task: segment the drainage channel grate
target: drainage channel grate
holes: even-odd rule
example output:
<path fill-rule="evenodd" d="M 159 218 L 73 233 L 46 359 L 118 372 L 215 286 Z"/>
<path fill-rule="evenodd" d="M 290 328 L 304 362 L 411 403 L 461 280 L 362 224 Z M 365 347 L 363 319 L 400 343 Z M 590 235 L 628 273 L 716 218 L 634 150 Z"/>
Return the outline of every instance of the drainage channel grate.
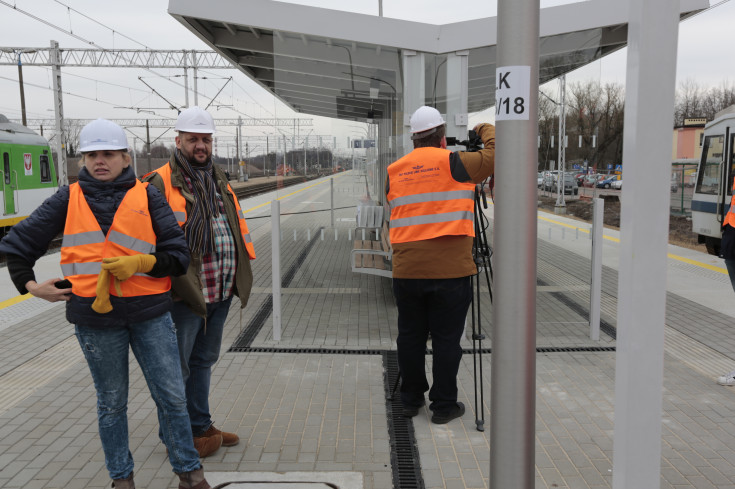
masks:
<path fill-rule="evenodd" d="M 403 416 L 403 407 L 397 392 L 394 396 L 392 390 L 396 382 L 399 374 L 397 352 L 393 351 L 383 351 L 384 377 L 384 386 L 386 397 L 386 412 L 387 416 L 391 451 L 391 463 L 393 475 L 393 488 L 398 489 L 421 489 L 425 487 L 421 472 L 419 452 L 415 437 L 412 420 Z"/>
<path fill-rule="evenodd" d="M 589 311 L 572 299 L 568 294 L 561 292 L 549 292 L 550 295 L 584 318 L 589 318 Z M 616 328 L 606 321 L 600 318 L 600 330 L 613 339 L 616 339 Z M 550 285 L 542 280 L 537 280 L 537 284 L 543 286 Z"/>
<path fill-rule="evenodd" d="M 536 353 L 570 352 L 603 352 L 616 351 L 616 347 L 610 346 L 580 346 L 578 347 L 570 346 L 568 347 L 536 347 Z M 473 351 L 476 354 L 488 354 L 492 353 L 492 348 L 484 348 Z M 474 354 L 472 349 L 463 349 L 463 354 L 468 355 Z M 432 350 L 427 350 L 427 354 L 431 354 Z"/>
<path fill-rule="evenodd" d="M 249 347 L 251 346 L 237 347 L 233 346 L 227 351 L 238 353 L 278 353 L 301 354 L 334 354 L 357 355 L 382 355 L 386 353 L 393 353 L 397 355 L 396 351 L 377 349 L 347 349 L 325 348 L 283 347 Z M 616 347 L 612 346 L 580 346 L 578 347 L 570 346 L 568 347 L 537 347 L 535 352 L 540 353 L 569 352 L 609 352 L 616 351 Z M 492 354 L 492 348 L 475 349 L 474 354 Z M 464 355 L 472 355 L 474 350 L 468 349 L 462 349 Z M 430 355 L 434 352 L 430 349 L 427 349 L 425 354 Z"/>
<path fill-rule="evenodd" d="M 269 353 L 283 353 L 306 354 L 336 354 L 359 355 L 382 355 L 387 350 L 353 349 L 304 348 L 282 347 L 233 347 L 228 351 L 241 353 L 244 352 Z"/>
<path fill-rule="evenodd" d="M 235 341 L 228 351 L 241 351 L 250 347 L 250 346 L 272 312 L 273 306 L 273 297 L 272 293 L 260 306 L 251 320 Z M 289 286 L 296 273 L 305 260 L 310 251 L 319 238 L 321 230 L 325 228 L 320 227 L 309 242 L 301 251 L 282 278 L 282 287 L 285 288 Z"/>

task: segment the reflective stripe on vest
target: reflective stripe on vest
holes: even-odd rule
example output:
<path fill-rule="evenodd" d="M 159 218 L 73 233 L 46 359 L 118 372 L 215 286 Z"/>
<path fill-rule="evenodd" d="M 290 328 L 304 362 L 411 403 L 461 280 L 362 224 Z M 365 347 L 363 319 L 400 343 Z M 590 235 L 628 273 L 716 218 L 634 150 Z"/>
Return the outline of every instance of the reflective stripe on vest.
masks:
<path fill-rule="evenodd" d="M 172 184 L 171 179 L 172 172 L 170 161 L 163 166 L 153 171 L 160 175 L 164 183 L 165 197 L 169 203 L 180 226 L 183 227 L 186 222 L 187 217 L 186 208 L 186 201 L 180 189 Z M 252 241 L 244 215 L 240 207 L 239 202 L 234 192 L 228 182 L 227 187 L 235 204 L 240 230 L 240 234 L 243 240 L 248 255 L 251 260 L 256 258 L 254 247 Z"/>
<path fill-rule="evenodd" d="M 168 163 L 153 171 L 160 175 L 164 184 L 164 196 L 168 202 L 180 227 L 183 227 L 187 220 L 186 205 L 186 201 L 180 189 L 172 185 L 171 180 L 171 174 L 172 172 L 170 163 Z"/>
<path fill-rule="evenodd" d="M 452 177 L 449 162 L 450 151 L 438 148 L 418 148 L 388 167 L 389 191 L 387 196 L 390 207 L 390 240 L 394 243 L 417 241 L 452 235 L 467 236 L 474 236 L 474 197 L 475 183 L 459 183 Z"/>
<path fill-rule="evenodd" d="M 735 177 L 733 183 L 733 193 L 730 204 L 730 207 L 723 221 L 723 225 L 729 225 L 735 228 Z"/>
<path fill-rule="evenodd" d="M 252 240 L 245 218 L 244 214 L 240 206 L 239 201 L 229 183 L 227 185 L 228 190 L 231 194 L 236 208 L 239 224 L 241 235 L 249 257 L 252 260 L 256 258 L 254 247 Z"/>
<path fill-rule="evenodd" d="M 154 253 L 156 237 L 148 210 L 147 185 L 137 182 L 135 186 L 128 191 L 117 209 L 106 238 L 102 232 L 96 218 L 89 207 L 78 182 L 69 186 L 69 202 L 61 253 L 61 267 L 63 275 L 72 282 L 72 292 L 79 297 L 94 297 L 96 293 L 97 278 L 100 271 L 103 258 Z M 170 278 L 154 278 L 142 273 L 138 273 L 115 286 L 113 280 L 110 285 L 110 295 L 129 297 L 164 293 L 170 289 Z"/>

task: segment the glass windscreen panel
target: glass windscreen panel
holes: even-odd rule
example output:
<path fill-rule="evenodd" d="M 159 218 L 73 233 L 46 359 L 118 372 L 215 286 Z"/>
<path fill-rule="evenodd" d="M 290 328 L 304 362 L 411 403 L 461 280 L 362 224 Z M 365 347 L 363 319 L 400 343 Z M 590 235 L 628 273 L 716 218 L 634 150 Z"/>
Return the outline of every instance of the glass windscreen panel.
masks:
<path fill-rule="evenodd" d="M 724 142 L 725 140 L 723 135 L 715 135 L 713 136 L 707 136 L 705 140 L 700 167 L 701 168 L 698 175 L 696 192 L 702 194 L 717 195 L 720 183 L 720 165 L 723 160 Z"/>

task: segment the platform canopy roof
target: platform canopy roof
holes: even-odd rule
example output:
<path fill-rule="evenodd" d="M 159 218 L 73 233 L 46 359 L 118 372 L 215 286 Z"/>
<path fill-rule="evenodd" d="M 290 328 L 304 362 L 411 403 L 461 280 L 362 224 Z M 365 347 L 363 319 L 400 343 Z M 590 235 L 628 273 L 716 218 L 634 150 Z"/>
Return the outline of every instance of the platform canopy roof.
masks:
<path fill-rule="evenodd" d="M 367 113 L 384 110 L 386 100 L 393 100 L 393 107 L 402 97 L 402 56 L 410 51 L 427 53 L 426 97 L 441 97 L 446 74 L 439 76 L 448 52 L 466 52 L 468 56 L 468 112 L 476 112 L 494 105 L 497 30 L 499 18 L 491 17 L 440 25 L 429 24 L 300 5 L 270 0 L 252 0 L 236 2 L 229 0 L 170 0 L 169 13 L 233 65 L 297 112 L 342 119 L 365 121 Z M 628 2 L 618 0 L 589 0 L 540 10 L 540 83 L 546 82 L 627 46 Z M 682 19 L 709 7 L 709 0 L 680 0 L 680 10 Z"/>

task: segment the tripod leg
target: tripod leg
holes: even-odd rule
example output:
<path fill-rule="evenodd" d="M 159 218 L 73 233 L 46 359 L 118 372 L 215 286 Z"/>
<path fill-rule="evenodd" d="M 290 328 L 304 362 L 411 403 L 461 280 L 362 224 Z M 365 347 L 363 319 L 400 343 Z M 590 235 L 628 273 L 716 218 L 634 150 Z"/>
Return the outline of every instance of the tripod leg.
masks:
<path fill-rule="evenodd" d="M 488 275 L 492 273 L 490 266 L 490 249 L 487 243 L 484 226 L 480 223 L 483 216 L 480 201 L 480 193 L 476 186 L 475 199 L 475 236 L 473 253 L 479 273 L 471 278 L 475 286 L 476 297 L 472 303 L 473 353 L 473 362 L 475 395 L 476 429 L 484 432 L 484 390 L 482 360 L 482 341 L 485 337 L 481 330 L 481 287 L 480 272 L 483 271 L 488 281 L 488 289 L 492 304 L 492 292 Z M 478 388 L 479 390 L 479 402 L 478 399 Z"/>
<path fill-rule="evenodd" d="M 478 352 L 476 345 L 478 338 L 483 335 L 477 333 L 476 324 L 479 328 L 480 320 L 480 280 L 471 277 L 471 283 L 476 286 L 477 294 L 477 298 L 473 298 L 470 304 L 472 311 L 472 361 L 473 379 L 475 386 L 475 426 L 478 431 L 485 431 L 485 415 L 483 406 L 482 391 L 482 351 Z M 478 369 L 478 362 L 480 377 L 479 381 L 480 395 L 479 401 L 477 395 L 478 381 L 477 377 Z"/>

